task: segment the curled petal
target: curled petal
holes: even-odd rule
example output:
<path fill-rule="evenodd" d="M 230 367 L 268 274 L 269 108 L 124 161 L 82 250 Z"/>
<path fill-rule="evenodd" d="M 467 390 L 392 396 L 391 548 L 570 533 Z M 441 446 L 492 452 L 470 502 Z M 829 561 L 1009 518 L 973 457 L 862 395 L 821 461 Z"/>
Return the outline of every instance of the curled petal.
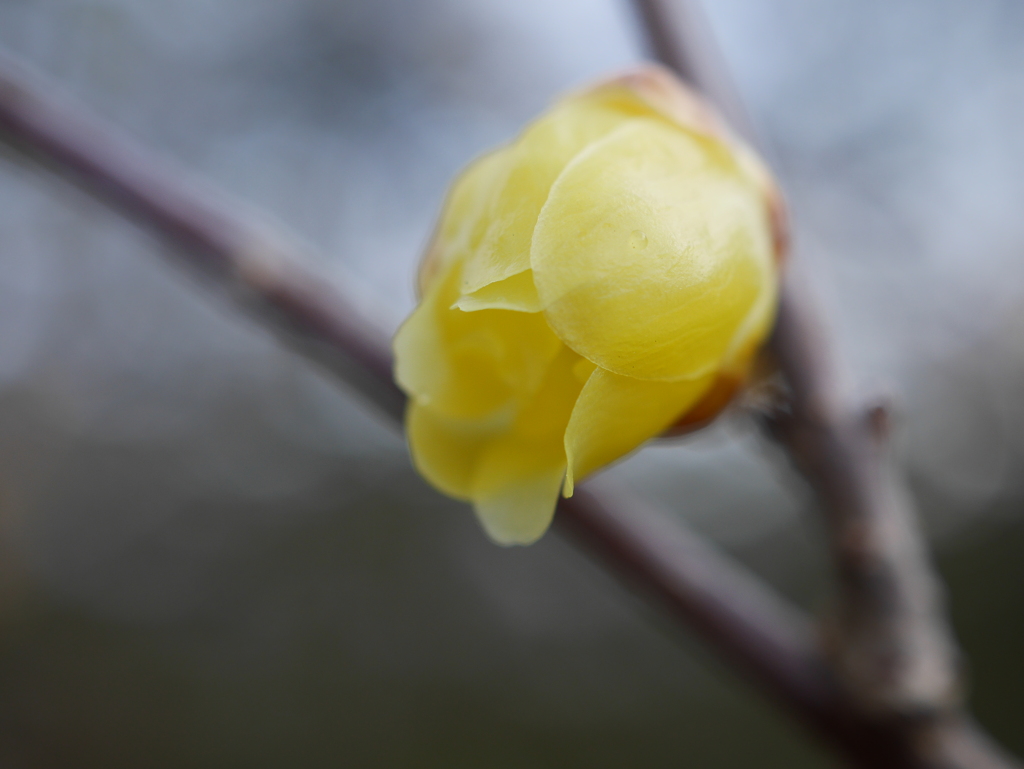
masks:
<path fill-rule="evenodd" d="M 621 458 L 652 437 L 663 432 L 704 395 L 715 377 L 709 374 L 696 379 L 673 382 L 642 380 L 622 376 L 599 368 L 594 371 L 581 391 L 565 433 L 564 441 L 567 464 L 565 495 L 570 497 L 575 482 L 597 469 Z"/>
<path fill-rule="evenodd" d="M 700 377 L 716 368 L 733 343 L 736 331 L 772 276 L 772 247 L 763 196 L 742 176 L 729 152 L 710 139 L 694 136 L 652 119 L 632 119 L 576 156 L 555 183 L 535 227 L 531 260 L 537 289 L 550 325 L 563 342 L 600 367 L 628 377 L 668 381 Z"/>
<path fill-rule="evenodd" d="M 407 413 L 407 435 L 416 469 L 433 485 L 455 498 L 471 501 L 478 516 L 491 538 L 502 544 L 526 544 L 537 539 L 549 525 L 565 475 L 566 460 L 562 438 L 583 384 L 578 375 L 580 358 L 563 346 L 547 368 L 542 385 L 531 399 L 508 424 L 498 425 L 446 416 L 412 400 Z"/>
<path fill-rule="evenodd" d="M 630 102 L 642 102 L 643 108 L 642 113 L 648 116 L 657 115 L 692 133 L 697 133 L 733 144 L 737 141 L 715 110 L 703 99 L 661 65 L 649 64 L 601 82 L 592 91 L 594 98 L 619 93 Z"/>
<path fill-rule="evenodd" d="M 470 312 L 487 309 L 509 310 L 518 312 L 535 313 L 543 309 L 534 283 L 532 270 L 526 270 L 510 277 L 487 285 L 472 294 L 463 294 L 453 306 L 463 311 Z"/>
<path fill-rule="evenodd" d="M 581 98 L 560 103 L 548 114 L 529 127 L 515 143 L 499 151 L 509 170 L 489 196 L 485 216 L 488 225 L 479 242 L 467 256 L 461 292 L 470 296 L 492 283 L 506 279 L 530 269 L 531 239 L 538 215 L 555 180 L 572 158 L 590 144 L 613 130 L 621 123 L 622 117 L 617 108 L 604 100 Z"/>
<path fill-rule="evenodd" d="M 399 330 L 394 340 L 396 380 L 414 399 L 440 413 L 452 418 L 507 421 L 513 416 L 518 404 L 529 399 L 539 386 L 551 361 L 562 346 L 540 314 L 486 310 L 470 313 L 450 307 L 458 298 L 459 269 L 457 264 L 436 281 L 420 304 Z"/>
<path fill-rule="evenodd" d="M 659 116 L 690 132 L 715 139 L 729 146 L 741 171 L 763 194 L 768 208 L 776 262 L 781 263 L 788 245 L 788 225 L 783 198 L 770 172 L 758 155 L 733 133 L 713 107 L 661 65 L 649 64 L 598 84 L 587 94 L 587 98 L 611 100 L 617 97 L 623 102 L 622 114 L 632 114 L 635 110 L 634 103 L 640 100 L 644 105 L 643 114 Z"/>

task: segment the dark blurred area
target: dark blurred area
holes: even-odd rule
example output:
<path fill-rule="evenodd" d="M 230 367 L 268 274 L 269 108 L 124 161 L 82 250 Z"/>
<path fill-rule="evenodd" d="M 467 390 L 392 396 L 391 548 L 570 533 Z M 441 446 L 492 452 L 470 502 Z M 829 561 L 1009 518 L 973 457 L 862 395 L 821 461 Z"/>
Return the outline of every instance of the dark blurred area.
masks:
<path fill-rule="evenodd" d="M 467 508 L 436 495 L 411 471 L 401 438 L 348 394 L 163 259 L 164 246 L 80 192 L 5 152 L 0 160 L 0 767 L 670 767 L 822 767 L 836 764 L 703 647 L 633 597 L 556 534 L 527 549 L 500 549 L 486 540 Z M 1024 6 L 1011 1 L 707 0 L 707 16 L 793 205 L 798 245 L 860 386 L 895 398 L 900 443 L 949 587 L 957 628 L 971 660 L 976 715 L 1006 746 L 1024 754 L 1024 557 L 1024 259 Z M 297 231 L 328 258 L 325 268 L 397 323 L 413 303 L 412 272 L 448 181 L 472 156 L 510 137 L 559 92 L 640 60 L 639 36 L 627 3 L 605 0 L 0 0 L 0 43 L 54 78 L 72 96 L 150 146 Z M 733 418 L 689 440 L 652 447 L 610 471 L 713 539 L 805 607 L 828 610 L 828 566 L 808 495 L 748 424 Z"/>

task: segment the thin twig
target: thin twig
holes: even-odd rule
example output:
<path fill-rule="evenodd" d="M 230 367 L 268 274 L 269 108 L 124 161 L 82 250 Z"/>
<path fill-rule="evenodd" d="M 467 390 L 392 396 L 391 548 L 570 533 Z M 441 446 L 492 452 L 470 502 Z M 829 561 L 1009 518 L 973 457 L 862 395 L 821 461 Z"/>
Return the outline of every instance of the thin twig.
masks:
<path fill-rule="evenodd" d="M 911 729 L 905 720 L 879 719 L 863 712 L 838 682 L 808 619 L 759 580 L 688 530 L 632 496 L 623 497 L 603 484 L 593 484 L 560 503 L 556 524 L 606 563 L 635 590 L 655 601 L 710 645 L 723 659 L 799 719 L 818 739 L 829 745 L 851 765 L 873 769 L 1007 769 L 1014 766 L 963 713 L 952 712 Z"/>
<path fill-rule="evenodd" d="M 197 270 L 291 344 L 332 371 L 395 420 L 401 420 L 405 397 L 392 380 L 388 336 L 378 321 L 356 311 L 333 284 L 314 270 L 307 250 L 296 237 L 267 225 L 269 218 L 243 214 L 243 207 L 226 203 L 227 198 L 188 181 L 186 175 L 104 123 L 56 95 L 54 87 L 8 55 L 0 54 L 0 140 L 102 199 L 176 245 L 176 254 L 189 269 Z"/>
<path fill-rule="evenodd" d="M 754 130 L 742 100 L 731 82 L 721 53 L 718 49 L 708 20 L 700 3 L 680 2 L 664 2 L 660 0 L 634 0 L 633 5 L 638 15 L 649 46 L 655 58 L 673 70 L 682 78 L 713 98 L 717 108 L 733 129 L 750 140 L 754 139 Z"/>
<path fill-rule="evenodd" d="M 769 423 L 773 434 L 787 449 L 794 463 L 820 496 L 839 578 L 838 612 L 829 636 L 831 653 L 845 684 L 864 709 L 883 715 L 934 718 L 959 707 L 962 702 L 958 653 L 946 615 L 943 590 L 932 568 L 923 537 L 918 528 L 912 499 L 887 446 L 889 418 L 884 403 L 852 408 L 844 403 L 832 347 L 806 293 L 796 290 L 795 280 L 788 280 L 771 345 L 791 391 L 788 410 L 781 410 Z"/>
<path fill-rule="evenodd" d="M 789 388 L 788 404 L 769 421 L 772 434 L 780 441 L 821 501 L 839 582 L 838 609 L 828 631 L 828 654 L 852 707 L 867 718 L 886 724 L 905 746 L 914 765 L 954 767 L 1007 766 L 1012 765 L 985 741 L 963 715 L 961 671 L 958 651 L 947 616 L 943 589 L 933 568 L 917 522 L 913 501 L 888 446 L 889 418 L 884 405 L 848 406 L 835 348 L 821 315 L 796 273 L 788 275 L 782 289 L 779 315 L 770 345 Z M 720 104 L 729 116 L 740 119 L 738 128 L 756 142 L 734 90 L 721 66 L 707 28 L 698 28 L 699 47 L 694 46 L 694 25 L 704 22 L 698 0 L 634 0 L 654 55 Z"/>
<path fill-rule="evenodd" d="M 556 524 L 569 532 L 626 580 L 634 589 L 659 603 L 768 695 L 796 715 L 810 730 L 865 766 L 895 768 L 907 765 L 893 756 L 902 756 L 902 748 L 887 730 L 864 724 L 850 711 L 821 651 L 809 619 L 783 600 L 763 583 L 679 524 L 653 512 L 648 504 L 633 498 L 624 499 L 602 487 L 599 497 L 586 487 L 577 490 L 573 497 L 560 503 Z"/>

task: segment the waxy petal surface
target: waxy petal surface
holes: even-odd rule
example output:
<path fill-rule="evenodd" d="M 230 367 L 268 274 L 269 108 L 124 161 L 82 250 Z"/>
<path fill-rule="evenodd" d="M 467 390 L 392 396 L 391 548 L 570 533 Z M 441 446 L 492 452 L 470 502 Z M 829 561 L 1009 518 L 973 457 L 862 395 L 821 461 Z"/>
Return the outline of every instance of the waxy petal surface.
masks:
<path fill-rule="evenodd" d="M 716 368 L 770 275 L 772 258 L 766 208 L 761 197 L 715 140 L 693 136 L 653 119 L 632 119 L 576 157 L 553 186 L 534 231 L 531 261 L 538 293 L 551 327 L 564 343 L 602 368 L 633 378 L 670 381 L 702 376 Z"/>
<path fill-rule="evenodd" d="M 420 403 L 452 418 L 492 420 L 510 419 L 520 404 L 529 399 L 540 385 L 549 364 L 561 346 L 541 314 L 487 310 L 470 313 L 450 307 L 458 298 L 459 264 L 449 269 L 449 274 L 437 280 L 417 308 L 398 331 L 393 344 L 396 359 L 395 376 L 402 388 Z"/>
<path fill-rule="evenodd" d="M 636 449 L 644 442 L 666 430 L 690 407 L 699 401 L 713 383 L 714 375 L 675 382 L 644 380 L 621 376 L 602 369 L 596 369 L 587 381 L 580 394 L 566 429 L 564 441 L 568 467 L 565 494 L 571 495 L 574 484 L 595 470 L 620 459 Z"/>

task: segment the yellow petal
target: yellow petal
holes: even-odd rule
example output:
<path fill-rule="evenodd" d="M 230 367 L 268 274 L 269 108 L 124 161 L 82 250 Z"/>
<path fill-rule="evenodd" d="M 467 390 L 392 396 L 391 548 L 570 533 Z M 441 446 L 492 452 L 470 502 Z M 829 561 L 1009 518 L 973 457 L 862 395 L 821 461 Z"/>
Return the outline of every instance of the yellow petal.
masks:
<path fill-rule="evenodd" d="M 582 358 L 563 346 L 545 373 L 544 384 L 519 413 L 511 426 L 496 426 L 469 420 L 458 420 L 443 416 L 413 400 L 406 414 L 407 433 L 414 464 L 421 475 L 442 492 L 457 499 L 472 501 L 477 514 L 492 539 L 503 544 L 526 544 L 540 537 L 551 521 L 565 472 L 565 453 L 561 438 L 583 384 L 574 372 Z"/>
<path fill-rule="evenodd" d="M 471 494 L 476 512 L 492 538 L 504 544 L 532 542 L 545 531 L 551 520 L 565 471 L 566 461 L 562 438 L 582 386 L 575 370 L 580 356 L 563 347 L 551 365 L 535 398 L 520 414 L 510 429 L 494 437 L 482 451 L 474 479 Z"/>
<path fill-rule="evenodd" d="M 415 467 L 433 486 L 452 497 L 470 501 L 489 536 L 500 544 L 527 544 L 541 536 L 550 523 L 563 481 L 566 464 L 563 435 L 583 384 L 577 375 L 579 356 L 562 346 L 545 373 L 544 380 L 532 399 L 505 425 L 448 417 L 412 400 L 406 414 L 407 436 Z"/>
<path fill-rule="evenodd" d="M 549 526 L 565 475 L 565 455 L 557 434 L 540 435 L 520 432 L 482 431 L 475 423 L 445 418 L 412 401 L 406 414 L 407 435 L 414 464 L 419 473 L 437 489 L 454 498 L 473 502 L 475 512 L 490 537 L 500 544 L 527 544 L 539 538 Z M 558 415 L 552 431 L 563 431 L 569 414 Z"/>
<path fill-rule="evenodd" d="M 485 213 L 488 221 L 487 231 L 467 259 L 461 290 L 463 294 L 472 294 L 490 284 L 529 270 L 531 242 L 534 227 L 552 184 L 572 158 L 591 143 L 616 128 L 623 121 L 620 113 L 599 100 L 578 99 L 564 102 L 529 127 L 515 143 L 500 151 L 510 171 L 502 178 L 500 188 L 490 193 L 490 203 Z"/>
<path fill-rule="evenodd" d="M 492 539 L 507 544 L 532 542 L 549 526 L 560 488 L 571 495 L 573 482 L 627 454 L 671 426 L 686 430 L 717 413 L 747 376 L 754 354 L 772 322 L 776 298 L 774 250 L 781 252 L 785 237 L 782 201 L 764 167 L 741 145 L 732 141 L 714 113 L 663 70 L 644 69 L 563 99 L 510 145 L 471 165 L 453 186 L 421 270 L 421 304 L 395 337 L 396 378 L 411 398 L 407 419 L 410 448 L 417 468 L 433 485 L 453 496 L 470 501 Z"/>
<path fill-rule="evenodd" d="M 449 496 L 465 501 L 470 500 L 475 473 L 481 453 L 492 435 L 473 423 L 447 418 L 411 400 L 406 413 L 406 432 L 414 465 L 419 473 L 436 488 Z"/>
<path fill-rule="evenodd" d="M 436 280 L 450 268 L 452 262 L 477 248 L 486 231 L 489 222 L 486 212 L 497 192 L 501 189 L 510 170 L 511 155 L 506 148 L 490 153 L 474 161 L 457 177 L 444 203 L 442 214 L 420 266 L 418 277 L 418 289 L 421 297 L 425 295 Z"/>
<path fill-rule="evenodd" d="M 579 396 L 565 433 L 565 449 L 568 465 L 564 494 L 571 497 L 574 484 L 595 470 L 621 458 L 649 439 L 658 435 L 675 422 L 680 415 L 700 400 L 714 379 L 714 375 L 707 375 L 698 379 L 669 382 L 632 379 L 598 368 L 592 374 Z"/>
<path fill-rule="evenodd" d="M 515 412 L 518 404 L 530 398 L 540 384 L 548 367 L 561 345 L 548 326 L 543 315 L 490 310 L 469 313 L 450 307 L 457 298 L 458 264 L 447 275 L 435 282 L 421 303 L 398 331 L 394 340 L 396 382 L 411 396 L 441 414 L 454 418 L 508 421 Z"/>
<path fill-rule="evenodd" d="M 766 207 L 760 191 L 737 168 L 728 152 L 713 139 L 691 135 L 656 119 L 632 119 L 579 154 L 558 178 L 538 219 L 532 245 L 533 278 L 550 325 L 563 342 L 599 366 L 624 376 L 667 381 L 704 376 L 718 365 L 767 282 L 772 282 L 772 254 Z"/>
<path fill-rule="evenodd" d="M 759 188 L 768 206 L 773 233 L 773 244 L 777 261 L 781 261 L 787 246 L 788 234 L 783 200 L 770 172 L 758 155 L 731 131 L 711 105 L 661 65 L 647 64 L 595 86 L 580 97 L 600 101 L 619 110 L 620 114 L 661 118 L 691 133 L 714 139 L 729 148 L 740 172 L 753 184 Z"/>
<path fill-rule="evenodd" d="M 474 510 L 491 539 L 500 544 L 529 544 L 539 538 L 550 526 L 565 473 L 565 456 L 560 446 L 557 451 L 551 451 L 551 444 L 525 441 L 499 440 L 489 447 L 480 458 L 473 498 Z"/>
<path fill-rule="evenodd" d="M 467 312 L 471 312 L 486 309 L 500 309 L 531 313 L 541 312 L 542 307 L 534 284 L 532 270 L 526 270 L 503 280 L 488 284 L 474 293 L 462 295 L 453 306 Z"/>
<path fill-rule="evenodd" d="M 739 379 L 745 379 L 745 373 L 749 366 L 750 359 L 756 354 L 757 350 L 768 335 L 774 322 L 777 308 L 778 285 L 775 279 L 766 279 L 756 300 L 737 330 L 721 364 L 721 371 L 732 374 L 740 374 Z"/>

